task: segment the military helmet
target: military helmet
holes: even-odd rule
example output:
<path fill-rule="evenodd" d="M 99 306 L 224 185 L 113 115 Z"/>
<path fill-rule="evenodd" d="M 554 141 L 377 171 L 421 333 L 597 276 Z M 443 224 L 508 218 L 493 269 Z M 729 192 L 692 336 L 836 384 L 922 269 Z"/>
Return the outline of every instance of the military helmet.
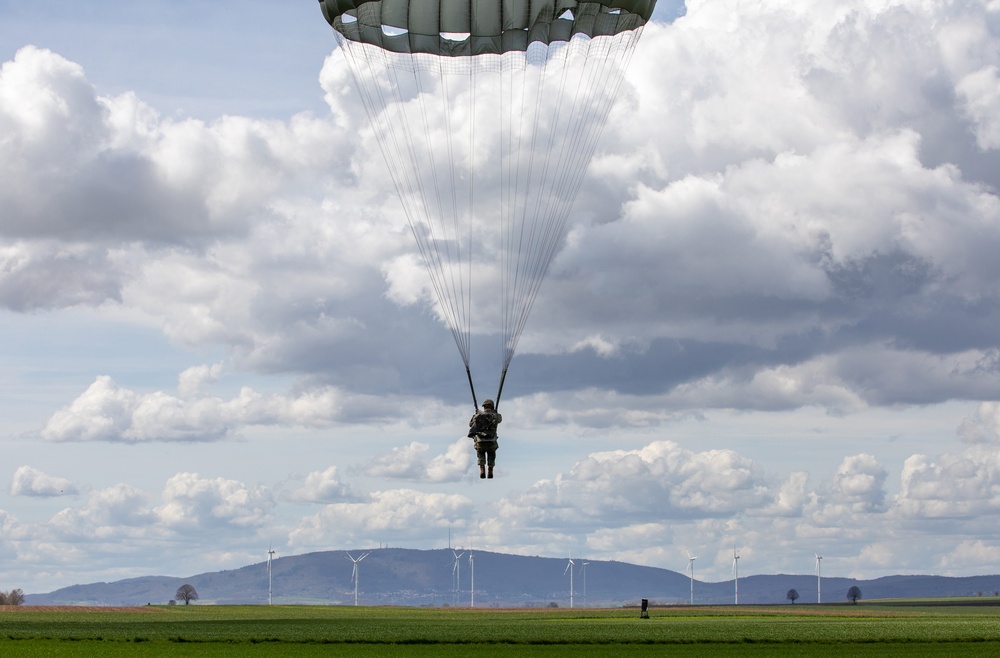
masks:
<path fill-rule="evenodd" d="M 482 404 L 483 408 L 494 408 L 494 402 L 490 399 L 485 399 Z"/>

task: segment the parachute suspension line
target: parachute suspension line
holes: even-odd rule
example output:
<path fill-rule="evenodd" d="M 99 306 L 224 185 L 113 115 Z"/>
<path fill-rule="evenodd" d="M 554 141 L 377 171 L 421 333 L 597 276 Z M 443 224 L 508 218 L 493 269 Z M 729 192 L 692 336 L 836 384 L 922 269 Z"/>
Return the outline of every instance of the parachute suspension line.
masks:
<path fill-rule="evenodd" d="M 454 314 L 453 330 L 467 366 L 471 355 L 471 274 L 467 284 L 462 271 L 463 263 L 471 263 L 471 258 L 463 258 L 462 249 L 462 237 L 470 234 L 469 225 L 470 218 L 465 218 L 466 228 L 462 228 L 463 219 L 459 210 L 457 172 L 453 141 L 446 138 L 447 152 L 447 170 L 449 174 L 452 230 L 438 245 L 442 245 L 448 255 L 450 282 L 450 289 L 458 293 L 449 296 Z M 448 85 L 449 75 L 439 63 L 438 68 L 438 78 L 443 100 L 442 107 L 445 123 L 445 134 L 452 135 L 451 95 Z M 428 151 L 432 150 L 433 119 L 428 118 L 425 107 L 423 112 Z M 438 180 L 437 167 L 432 167 L 434 171 L 435 188 L 439 196 L 439 208 L 441 203 L 440 194 L 441 187 Z"/>
<path fill-rule="evenodd" d="M 349 68 L 357 90 L 362 98 L 364 108 L 375 133 L 377 143 L 392 172 L 392 164 L 396 159 L 392 157 L 392 152 L 389 148 L 389 137 L 395 142 L 395 136 L 380 116 L 379 107 L 384 112 L 389 105 L 381 88 L 363 84 L 358 74 L 362 62 L 366 63 L 370 76 L 373 75 L 374 62 L 355 56 L 355 47 L 360 51 L 364 49 L 364 45 L 356 45 L 335 31 L 335 35 L 342 51 L 349 61 Z M 398 196 L 404 200 L 404 189 L 399 178 L 395 175 L 391 177 Z M 409 217 L 410 210 L 403 200 L 404 210 Z M 377 98 L 372 92 L 373 88 L 379 92 Z"/>
<path fill-rule="evenodd" d="M 592 39 L 583 54 L 569 56 L 583 59 L 578 81 L 570 81 L 574 93 L 568 116 L 560 120 L 568 123 L 570 127 L 558 149 L 557 164 L 558 179 L 554 186 L 560 193 L 546 196 L 546 208 L 540 212 L 554 220 L 547 226 L 553 233 L 554 238 L 546 243 L 546 252 L 537 260 L 545 270 L 538 273 L 538 281 L 543 278 L 558 246 L 580 187 L 584 179 L 607 114 L 615 97 L 613 93 L 607 93 L 609 85 L 616 88 L 622 76 L 609 77 L 620 69 L 609 64 L 607 58 L 597 58 L 598 66 L 593 66 L 594 60 L 590 52 L 596 45 Z M 596 112 L 584 112 L 585 105 L 593 105 L 593 98 L 584 97 L 584 89 L 600 89 L 599 98 L 604 101 Z M 590 145 L 590 148 L 566 148 L 570 144 Z M 585 121 L 586 116 L 597 117 L 597 120 Z M 563 76 L 564 81 L 569 80 L 568 76 Z"/>
<path fill-rule="evenodd" d="M 431 276 L 431 281 L 439 299 L 444 299 L 438 278 L 434 276 L 434 262 L 426 241 L 422 239 L 417 227 L 420 215 L 429 216 L 424 188 L 410 176 L 412 170 L 403 163 L 404 148 L 413 162 L 415 150 L 409 131 L 392 130 L 394 119 L 406 122 L 406 114 L 398 109 L 401 99 L 401 85 L 397 69 L 384 57 L 363 57 L 366 44 L 356 44 L 335 33 L 342 49 L 350 60 L 349 67 L 356 86 L 362 98 L 364 108 L 375 133 L 376 140 L 390 171 L 390 177 L 400 199 L 410 228 L 426 266 Z M 371 80 L 380 80 L 384 71 L 391 79 L 390 88 L 396 91 L 392 98 L 382 85 L 362 84 L 358 74 L 363 63 Z M 467 353 L 452 329 L 463 360 L 467 363 Z M 420 193 L 419 203 L 415 205 L 412 194 L 415 190 Z M 395 117 L 388 116 L 389 108 L 396 108 Z M 416 78 L 416 68 L 411 66 L 412 75 Z M 405 144 L 400 144 L 400 136 L 404 138 Z M 360 57 L 356 56 L 355 49 L 359 51 Z M 441 269 L 439 261 L 436 268 Z M 455 326 L 449 322 L 450 328 Z"/>
<path fill-rule="evenodd" d="M 630 60 L 641 32 L 640 28 L 613 37 L 580 39 L 564 45 L 566 52 L 545 56 L 534 101 L 535 122 L 529 138 L 525 135 L 523 117 L 529 115 L 527 77 L 518 104 L 503 102 L 523 118 L 517 131 L 510 123 L 506 150 L 511 156 L 507 169 L 508 181 L 513 177 L 515 185 L 505 187 L 512 195 L 503 214 L 505 245 L 504 252 L 504 307 L 503 334 L 504 349 L 500 388 L 544 278 L 564 235 L 571 209 L 586 176 L 589 164 L 596 150 L 598 140 L 624 77 L 622 73 Z M 553 61 L 552 68 L 561 67 L 579 76 L 561 74 L 553 110 L 540 120 L 543 104 L 542 83 L 550 75 L 549 68 Z M 535 154 L 539 152 L 538 131 L 543 124 L 550 126 L 547 145 L 542 151 L 540 173 L 536 176 Z M 534 210 L 520 204 L 518 195 L 523 193 L 525 198 L 534 198 Z M 526 141 L 531 143 L 526 167 L 521 155 Z M 557 133 L 554 126 L 569 126 Z"/>
<path fill-rule="evenodd" d="M 504 357 L 504 373 L 513 355 L 541 283 L 542 278 L 561 235 L 558 218 L 551 213 L 552 197 L 561 195 L 561 190 L 554 186 L 550 178 L 551 155 L 559 146 L 561 151 L 566 149 L 568 138 L 554 129 L 549 129 L 546 146 L 541 152 L 548 155 L 541 158 L 541 170 L 536 187 L 541 189 L 532 194 L 526 190 L 526 198 L 534 198 L 534 207 L 530 208 L 525 204 L 521 218 L 517 257 L 519 262 L 523 259 L 526 265 L 523 271 L 520 265 L 516 268 L 521 275 L 513 308 L 517 309 Z M 538 77 L 534 111 L 536 118 L 530 146 L 528 182 L 534 181 L 535 155 L 538 151 L 538 126 L 546 122 L 551 126 L 559 126 L 563 121 L 562 113 L 567 77 L 559 76 L 559 85 L 554 95 L 555 105 L 547 115 L 548 121 L 539 121 L 537 117 L 541 115 L 545 96 L 542 91 L 550 75 L 549 67 L 556 58 L 547 55 Z M 561 144 L 557 144 L 557 133 L 564 138 Z M 571 113 L 570 122 L 574 119 Z"/>
<path fill-rule="evenodd" d="M 624 79 L 619 73 L 627 69 L 642 31 L 641 26 L 616 37 L 622 39 L 622 45 L 613 41 L 602 45 L 612 52 L 613 56 L 593 58 L 588 57 L 587 64 L 591 82 L 585 83 L 593 88 L 597 85 L 607 91 L 599 97 L 599 103 L 593 114 L 598 120 L 590 123 L 586 130 L 588 134 L 581 138 L 581 142 L 590 146 L 586 149 L 582 149 L 575 155 L 581 163 L 590 163 L 598 145 L 598 137 L 617 97 L 618 91 Z M 569 183 L 570 199 L 575 199 L 586 175 L 587 166 L 580 167 L 567 167 L 566 171 L 575 174 Z M 597 66 L 591 65 L 596 61 Z"/>
<path fill-rule="evenodd" d="M 449 281 L 454 286 L 455 275 L 460 272 L 461 255 L 448 250 L 451 245 L 460 246 L 459 239 L 441 239 L 447 225 L 444 219 L 434 220 L 440 215 L 450 215 L 452 226 L 456 225 L 457 203 L 453 201 L 450 213 L 446 212 L 441 196 L 438 175 L 439 166 L 430 147 L 431 128 L 434 124 L 428 117 L 426 102 L 427 95 L 420 76 L 421 69 L 435 70 L 417 61 L 419 55 L 384 53 L 377 57 L 364 55 L 363 49 L 373 46 L 351 42 L 337 33 L 338 41 L 349 60 L 349 67 L 385 161 L 422 259 L 430 276 L 431 284 L 464 363 L 468 369 L 470 344 L 469 300 L 462 309 L 459 299 L 471 300 L 471 296 L 467 290 L 460 296 L 450 294 Z M 408 84 L 415 89 L 420 115 L 415 117 L 406 111 L 404 92 Z M 436 194 L 432 201 L 427 192 L 429 186 L 420 179 L 427 176 L 433 181 Z M 389 84 L 364 84 L 360 76 L 366 73 L 370 80 L 388 80 Z M 421 138 L 425 141 L 423 148 L 415 143 Z M 405 57 L 410 66 L 403 66 L 400 62 Z M 447 101 L 441 104 L 447 112 Z M 401 124 L 405 129 L 393 129 Z M 420 152 L 428 154 L 421 159 Z"/>
<path fill-rule="evenodd" d="M 502 372 L 506 371 L 513 356 L 523 323 L 525 305 L 529 302 L 535 263 L 532 256 L 537 232 L 548 218 L 538 214 L 536 201 L 534 212 L 530 212 L 529 204 L 532 194 L 540 125 L 544 122 L 540 119 L 544 96 L 543 91 L 548 72 L 550 58 L 546 56 L 541 67 L 534 69 L 528 64 L 523 81 L 522 103 L 530 104 L 530 112 L 522 110 L 522 118 L 531 115 L 534 119 L 530 124 L 528 140 L 520 130 L 517 152 L 519 182 L 521 166 L 525 164 L 523 202 L 518 201 L 511 227 L 517 227 L 516 242 L 512 231 L 510 242 L 505 247 L 505 256 L 512 260 L 510 290 L 510 303 L 505 305 L 510 315 L 504 327 L 502 366 Z M 548 161 L 542 157 L 543 167 L 542 182 L 535 185 L 542 189 L 538 194 L 539 199 L 547 188 L 544 182 L 544 163 Z M 524 144 L 527 140 L 527 163 L 522 163 Z M 535 73 L 533 89 L 527 73 Z M 534 98 L 526 98 L 530 90 Z M 549 130 L 550 138 L 556 131 Z M 557 100 L 562 95 L 556 94 Z"/>
<path fill-rule="evenodd" d="M 501 67 L 500 77 L 501 95 L 500 107 L 509 108 L 509 112 L 501 113 L 502 134 L 501 139 L 501 187 L 503 191 L 499 221 L 501 237 L 500 255 L 501 301 L 501 349 L 505 351 L 509 331 L 511 308 L 512 265 L 508 253 L 508 247 L 513 241 L 514 223 L 512 219 L 516 210 L 517 188 L 519 184 L 518 169 L 519 157 L 515 157 L 514 144 L 520 142 L 519 137 L 524 121 L 524 88 L 518 89 L 514 84 L 517 74 L 516 67 Z M 515 118 L 519 119 L 522 123 L 515 136 Z"/>
<path fill-rule="evenodd" d="M 507 374 L 507 368 L 503 367 L 501 374 L 498 389 L 495 399 L 495 410 L 499 410 L 499 404 L 502 393 L 503 388 L 505 379 Z"/>
<path fill-rule="evenodd" d="M 506 269 L 504 278 L 506 285 L 502 339 L 502 372 L 506 372 L 515 351 L 523 321 L 525 307 L 530 301 L 533 245 L 539 222 L 544 222 L 547 218 L 529 214 L 529 201 L 533 192 L 533 175 L 535 171 L 539 132 L 543 122 L 539 119 L 545 96 L 543 92 L 550 58 L 546 55 L 541 66 L 533 66 L 529 56 L 520 79 L 519 123 L 516 132 L 516 142 L 512 141 L 511 161 L 514 166 L 515 183 L 511 202 L 503 220 L 507 223 L 505 233 L 507 239 L 502 249 Z"/>
<path fill-rule="evenodd" d="M 466 368 L 466 372 L 471 392 L 474 405 L 474 409 L 478 411 L 478 403 L 475 391 L 473 380 L 470 369 L 467 364 Z"/>
<path fill-rule="evenodd" d="M 438 173 L 433 151 L 430 147 L 430 131 L 426 103 L 428 94 L 424 89 L 421 76 L 421 65 L 416 54 L 409 54 L 410 65 L 409 69 L 416 92 L 416 102 L 420 111 L 419 117 L 413 117 L 403 108 L 404 102 L 402 95 L 403 86 L 393 67 L 389 67 L 392 78 L 392 88 L 397 91 L 395 102 L 399 119 L 406 127 L 402 132 L 406 138 L 408 161 L 404 161 L 401 151 L 393 171 L 412 171 L 417 179 L 414 191 L 419 193 L 421 212 L 407 213 L 408 221 L 431 280 L 436 296 L 464 363 L 468 367 L 468 346 L 461 328 L 461 314 L 454 295 L 447 294 L 450 275 L 454 275 L 454 268 L 449 266 L 448 251 L 443 251 L 441 245 L 443 241 L 447 250 L 447 241 L 438 235 L 443 232 L 444 218 L 439 217 L 445 213 L 438 182 Z M 424 138 L 423 149 L 418 149 L 414 144 L 414 136 Z M 421 177 L 429 174 L 433 187 L 421 181 Z M 431 206 L 428 189 L 434 192 L 435 205 Z M 425 162 L 419 157 L 420 152 L 428 154 L 429 162 Z M 425 234 L 420 231 L 420 218 L 424 220 Z"/>
<path fill-rule="evenodd" d="M 442 40 L 440 49 L 432 40 L 410 41 L 381 24 L 381 10 L 366 4 L 343 12 L 329 0 L 320 0 L 350 65 L 350 70 L 428 274 L 442 320 L 446 321 L 462 356 L 474 405 L 479 408 L 471 370 L 472 314 L 499 308 L 502 368 L 495 402 L 499 405 L 506 375 L 540 288 L 563 240 L 575 199 L 582 186 L 601 131 L 624 78 L 622 74 L 642 30 L 634 21 L 645 21 L 649 16 L 622 13 L 584 4 L 575 12 L 580 30 L 565 40 L 532 41 L 519 51 L 478 51 L 484 56 L 461 54 Z M 481 261 L 489 285 L 480 292 L 483 304 L 472 298 L 474 271 L 478 280 Z M 497 173 L 501 184 L 496 196 L 490 194 Z M 482 78 L 496 74 L 500 89 Z M 499 300 L 491 276 L 499 275 Z M 476 134 L 478 125 L 487 128 L 483 136 Z M 498 142 L 488 132 L 498 128 Z"/>
<path fill-rule="evenodd" d="M 475 163 L 476 145 L 475 141 L 476 129 L 476 90 L 474 68 L 469 66 L 468 86 L 470 95 L 470 102 L 467 162 L 468 198 L 467 213 L 468 211 L 466 238 L 467 242 L 466 249 L 467 256 L 465 264 L 468 283 L 466 302 L 469 320 L 466 327 L 467 355 L 467 363 L 471 358 L 472 308 L 472 290 L 473 286 L 472 269 L 473 256 L 472 251 L 472 229 L 475 219 Z M 478 411 L 478 406 L 471 375 L 467 368 L 467 372 L 475 406 Z"/>

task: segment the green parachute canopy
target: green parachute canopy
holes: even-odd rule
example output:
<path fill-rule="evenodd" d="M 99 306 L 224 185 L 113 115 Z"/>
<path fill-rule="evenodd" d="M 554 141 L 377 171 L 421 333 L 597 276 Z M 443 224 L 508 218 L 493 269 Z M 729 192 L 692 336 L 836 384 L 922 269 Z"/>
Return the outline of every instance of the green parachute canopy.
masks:
<path fill-rule="evenodd" d="M 403 53 L 423 53 L 446 56 L 465 56 L 526 50 L 529 44 L 535 42 L 546 44 L 569 41 L 577 35 L 588 37 L 612 36 L 639 28 L 648 20 L 656 0 L 623 0 L 602 2 L 497 0 L 320 0 L 324 16 L 339 33 L 351 41 L 375 45 L 388 51 Z M 451 35 L 463 35 L 457 40 Z"/>
<path fill-rule="evenodd" d="M 605 123 L 625 78 L 624 71 L 642 30 L 654 10 L 655 0 L 599 0 L 591 3 L 560 0 L 319 0 L 324 16 L 332 26 L 370 120 L 373 137 L 383 155 L 435 292 L 437 314 L 451 331 L 462 358 L 476 405 L 471 360 L 473 334 L 500 338 L 498 404 L 506 374 L 543 279 L 563 243 L 570 214 Z"/>

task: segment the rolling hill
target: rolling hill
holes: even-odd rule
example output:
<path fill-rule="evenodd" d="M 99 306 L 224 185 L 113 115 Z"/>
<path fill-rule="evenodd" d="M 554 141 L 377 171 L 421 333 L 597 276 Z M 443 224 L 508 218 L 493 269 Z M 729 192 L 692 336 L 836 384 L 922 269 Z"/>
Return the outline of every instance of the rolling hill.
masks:
<path fill-rule="evenodd" d="M 476 607 L 570 605 L 570 580 L 565 559 L 475 551 L 473 572 L 466 552 L 459 561 L 459 592 L 454 588 L 454 555 L 450 549 L 424 550 L 383 548 L 373 549 L 360 564 L 359 601 L 360 605 L 442 606 L 453 605 L 470 606 L 473 587 Z M 66 587 L 49 593 L 25 595 L 27 605 L 126 605 L 163 604 L 174 598 L 177 588 L 186 583 L 195 586 L 202 604 L 268 603 L 268 584 L 266 561 L 237 569 L 180 577 L 152 576 Z M 687 575 L 668 570 L 613 561 L 577 559 L 573 575 L 574 606 L 614 606 L 637 604 L 642 597 L 658 604 L 685 604 L 689 602 L 691 582 Z M 344 551 L 328 551 L 276 558 L 272 564 L 272 601 L 276 604 L 354 604 L 353 565 Z M 822 578 L 822 600 L 827 603 L 843 601 L 850 586 L 859 586 L 865 599 L 992 595 L 1000 588 L 999 575 L 962 577 L 899 575 L 867 580 L 831 577 Z M 739 581 L 739 603 L 744 604 L 787 603 L 786 594 L 791 588 L 799 592 L 798 604 L 816 603 L 816 576 L 779 574 L 741 577 Z M 694 604 L 726 604 L 734 602 L 734 581 L 711 583 L 694 580 Z M 355 558 L 364 551 L 353 550 Z"/>

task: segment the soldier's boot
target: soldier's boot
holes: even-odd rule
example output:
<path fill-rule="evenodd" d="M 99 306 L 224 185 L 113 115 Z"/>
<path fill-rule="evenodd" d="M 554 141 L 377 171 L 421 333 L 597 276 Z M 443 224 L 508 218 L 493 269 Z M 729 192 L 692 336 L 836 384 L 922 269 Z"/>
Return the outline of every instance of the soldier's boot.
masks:
<path fill-rule="evenodd" d="M 486 468 L 483 464 L 479 466 L 480 470 L 480 478 L 485 480 L 486 476 Z"/>
<path fill-rule="evenodd" d="M 490 479 L 492 479 L 494 477 L 493 472 L 493 466 L 489 466 L 488 471 L 488 475 L 486 476 Z"/>

